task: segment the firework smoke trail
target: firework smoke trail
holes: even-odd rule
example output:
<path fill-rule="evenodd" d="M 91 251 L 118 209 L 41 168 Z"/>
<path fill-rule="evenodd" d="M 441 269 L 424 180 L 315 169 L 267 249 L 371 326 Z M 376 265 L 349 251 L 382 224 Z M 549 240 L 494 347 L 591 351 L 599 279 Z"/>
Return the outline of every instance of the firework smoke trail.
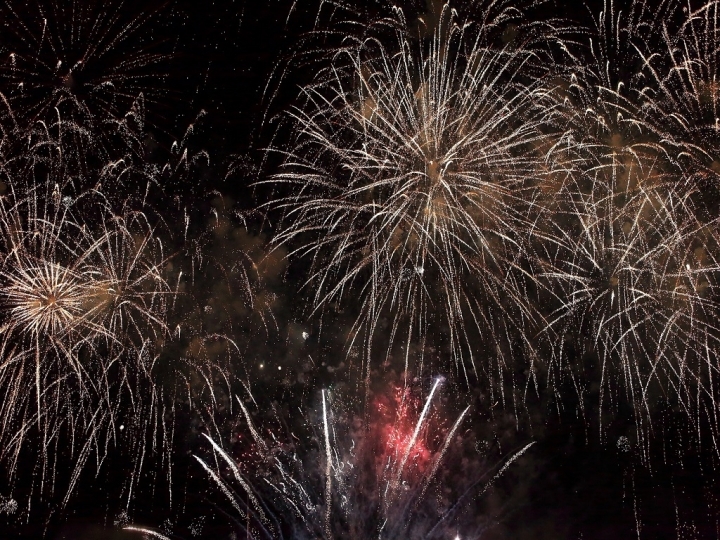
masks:
<path fill-rule="evenodd" d="M 323 421 L 325 445 L 326 471 L 325 472 L 326 481 L 325 492 L 325 504 L 326 508 L 325 517 L 325 532 L 328 538 L 332 538 L 331 525 L 330 521 L 332 512 L 332 477 L 331 473 L 332 463 L 332 457 L 330 437 L 328 423 L 328 418 L 325 389 L 322 392 L 323 414 Z"/>
<path fill-rule="evenodd" d="M 29 437 L 39 431 L 42 463 L 41 492 L 47 476 L 55 478 L 55 471 L 45 469 L 56 461 L 50 457 L 62 440 L 74 441 L 69 449 L 76 459 L 65 501 L 74 487 L 80 470 L 93 451 L 101 452 L 117 434 L 118 415 L 127 390 L 142 391 L 139 381 L 145 372 L 142 365 L 152 341 L 168 333 L 165 322 L 168 296 L 172 294 L 161 273 L 166 259 L 142 213 L 111 214 L 106 199 L 98 192 L 83 193 L 73 199 L 46 185 L 26 190 L 12 186 L 0 202 L 1 262 L 0 266 L 2 327 L 0 381 L 3 392 L 1 408 L 3 420 L 0 430 L 3 457 L 14 472 Z M 94 224 L 83 220 L 83 213 L 91 207 Z"/>
<path fill-rule="evenodd" d="M 315 448 L 282 443 L 273 435 L 274 443 L 266 441 L 267 454 L 260 447 L 245 453 L 238 462 L 208 436 L 215 460 L 219 457 L 223 466 L 218 469 L 212 467 L 207 460 L 195 457 L 240 517 L 236 522 L 238 533 L 254 538 L 282 538 L 287 531 L 295 538 L 362 538 L 429 537 L 465 529 L 471 535 L 490 526 L 486 521 L 478 525 L 479 518 L 474 511 L 470 520 L 452 518 L 482 483 L 486 491 L 512 462 L 525 453 L 532 443 L 511 456 L 489 481 L 483 481 L 487 469 L 469 485 L 461 482 L 461 500 L 438 507 L 426 494 L 435 481 L 435 476 L 453 441 L 458 444 L 458 429 L 470 408 L 463 410 L 448 430 L 437 430 L 438 412 L 432 411 L 434 398 L 443 381 L 437 378 L 428 397 L 412 405 L 418 415 L 416 421 L 406 416 L 408 402 L 415 400 L 402 393 L 395 411 L 386 410 L 395 420 L 384 416 L 385 407 L 380 406 L 380 418 L 366 420 L 360 430 L 351 427 L 354 417 L 332 410 L 329 393 L 322 391 L 322 402 Z M 302 446 L 302 439 L 293 434 L 292 439 Z M 259 431 L 246 416 L 254 433 Z M 231 474 L 222 477 L 226 465 Z M 254 435 L 250 439 L 256 447 Z"/>
<path fill-rule="evenodd" d="M 385 319 L 390 321 L 389 355 L 398 334 L 423 344 L 430 334 L 431 318 L 440 317 L 442 324 L 432 324 L 447 336 L 456 368 L 468 379 L 492 368 L 475 365 L 478 333 L 489 351 L 502 351 L 509 334 L 517 333 L 536 316 L 526 296 L 533 286 L 522 265 L 530 226 L 525 218 L 542 160 L 531 148 L 540 147 L 542 120 L 551 112 L 537 104 L 542 96 L 537 83 L 523 84 L 518 73 L 534 71 L 535 54 L 516 42 L 499 47 L 492 45 L 490 26 L 455 20 L 452 10 L 445 5 L 434 34 L 429 39 L 414 39 L 401 11 L 383 25 L 396 29 L 391 37 L 369 35 L 347 44 L 334 56 L 333 65 L 315 83 L 303 89 L 304 103 L 289 113 L 294 137 L 288 148 L 270 149 L 285 156 L 281 171 L 266 182 L 291 195 L 277 198 L 267 206 L 285 212 L 275 244 L 291 246 L 290 257 L 307 256 L 314 262 L 307 285 L 313 287 L 315 309 L 321 311 L 351 295 L 360 300 L 360 311 L 349 337 L 349 346 L 358 345 L 369 359 L 374 337 Z M 410 346 L 404 352 L 406 367 L 410 364 Z"/>
<path fill-rule="evenodd" d="M 660 402 L 676 400 L 698 434 L 707 427 L 717 449 L 717 415 L 701 420 L 699 411 L 707 406 L 716 409 L 717 364 L 712 357 L 720 339 L 714 316 L 719 308 L 714 290 L 717 279 L 717 219 L 700 219 L 697 206 L 698 188 L 686 181 L 687 174 L 662 127 L 661 106 L 648 86 L 648 79 L 635 66 L 647 69 L 649 56 L 643 52 L 658 43 L 676 4 L 662 2 L 659 18 L 644 2 L 633 2 L 628 14 L 607 10 L 597 18 L 597 41 L 590 41 L 593 62 L 569 76 L 557 95 L 565 121 L 564 133 L 550 154 L 564 174 L 547 178 L 545 203 L 547 221 L 538 227 L 546 233 L 537 252 L 545 252 L 542 275 L 556 299 L 557 310 L 548 318 L 548 329 L 553 329 L 548 379 L 551 387 L 563 378 L 562 371 L 567 370 L 583 404 L 588 397 L 581 381 L 589 379 L 599 381 L 599 410 L 608 408 L 617 413 L 619 403 L 628 401 L 633 405 L 635 429 L 646 459 L 652 432 L 652 417 Z M 580 364 L 569 357 L 597 359 Z M 600 422 L 601 440 L 605 426 Z"/>

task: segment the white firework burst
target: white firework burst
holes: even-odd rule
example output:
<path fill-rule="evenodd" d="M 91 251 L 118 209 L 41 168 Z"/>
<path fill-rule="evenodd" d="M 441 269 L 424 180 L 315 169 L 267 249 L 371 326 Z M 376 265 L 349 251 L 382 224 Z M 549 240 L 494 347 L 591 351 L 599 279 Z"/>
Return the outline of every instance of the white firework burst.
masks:
<path fill-rule="evenodd" d="M 537 57 L 519 41 L 496 45 L 492 25 L 458 21 L 446 4 L 434 34 L 426 39 L 412 35 L 401 11 L 381 28 L 393 27 L 389 37 L 370 35 L 346 43 L 317 82 L 302 89 L 303 103 L 289 113 L 293 138 L 288 148 L 273 148 L 285 157 L 281 171 L 268 181 L 282 194 L 267 206 L 284 211 L 275 244 L 290 246 L 290 257 L 307 256 L 313 260 L 308 285 L 314 289 L 314 308 L 324 312 L 334 302 L 356 301 L 359 313 L 349 338 L 349 346 L 360 345 L 369 357 L 379 328 L 389 326 L 388 357 L 398 335 L 404 335 L 403 344 L 430 341 L 444 335 L 459 371 L 469 378 L 494 369 L 474 362 L 480 342 L 501 367 L 510 341 L 522 342 L 522 330 L 535 315 L 526 295 L 533 289 L 523 266 L 530 227 L 526 218 L 541 167 L 542 120 L 551 112 L 537 104 L 543 98 L 537 82 L 525 84 L 519 72 L 535 72 Z M 405 348 L 405 363 L 408 368 L 410 347 Z M 416 364 L 422 369 L 422 352 Z"/>

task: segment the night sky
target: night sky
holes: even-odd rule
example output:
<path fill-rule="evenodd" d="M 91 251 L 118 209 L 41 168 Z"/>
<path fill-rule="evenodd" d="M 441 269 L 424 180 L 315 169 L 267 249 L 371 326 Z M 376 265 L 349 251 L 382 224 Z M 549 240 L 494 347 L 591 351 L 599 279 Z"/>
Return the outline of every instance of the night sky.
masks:
<path fill-rule="evenodd" d="M 720 344 L 719 91 L 720 4 L 716 1 L 453 1 L 428 1 L 190 0 L 3 0 L 0 11 L 0 356 L 0 538 L 98 539 L 387 538 L 527 539 L 720 538 L 718 487 Z"/>

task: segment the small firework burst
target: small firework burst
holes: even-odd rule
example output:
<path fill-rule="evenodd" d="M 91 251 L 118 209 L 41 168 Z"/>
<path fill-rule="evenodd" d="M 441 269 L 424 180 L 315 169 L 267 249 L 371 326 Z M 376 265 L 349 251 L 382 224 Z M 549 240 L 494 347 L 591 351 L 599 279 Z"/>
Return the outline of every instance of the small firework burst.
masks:
<path fill-rule="evenodd" d="M 98 192 L 82 193 L 67 204 L 56 189 L 40 185 L 24 193 L 11 190 L 0 202 L 0 228 L 2 235 L 0 272 L 2 325 L 0 379 L 3 390 L 1 409 L 4 420 L 0 429 L 3 459 L 10 461 L 12 471 L 30 436 L 40 436 L 44 467 L 53 462 L 49 454 L 66 437 L 83 435 L 84 439 L 78 450 L 77 467 L 81 468 L 92 448 L 100 451 L 115 432 L 115 415 L 128 381 L 141 377 L 147 371 L 135 363 L 147 359 L 154 342 L 167 335 L 166 318 L 168 296 L 172 294 L 163 276 L 165 258 L 150 226 L 140 213 L 111 214 L 107 201 Z M 84 210 L 92 209 L 92 221 L 85 220 Z"/>

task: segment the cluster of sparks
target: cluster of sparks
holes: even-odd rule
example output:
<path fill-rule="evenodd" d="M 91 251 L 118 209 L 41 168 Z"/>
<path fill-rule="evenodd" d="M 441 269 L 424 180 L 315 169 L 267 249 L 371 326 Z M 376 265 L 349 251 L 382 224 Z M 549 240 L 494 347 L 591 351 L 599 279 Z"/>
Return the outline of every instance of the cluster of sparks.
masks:
<path fill-rule="evenodd" d="M 138 109 L 147 103 L 153 111 L 161 98 L 167 98 L 168 91 L 162 83 L 166 77 L 163 68 L 169 58 L 161 43 L 149 41 L 145 35 L 149 21 L 157 14 L 151 9 L 129 17 L 122 9 L 122 3 L 73 0 L 62 4 L 41 0 L 29 6 L 24 2 L 9 1 L 0 6 L 0 24 L 4 38 L 0 50 L 3 57 L 0 73 L 7 109 L 2 111 L 2 117 L 36 128 L 41 126 L 63 138 L 67 156 L 87 164 L 89 154 L 98 154 L 103 161 L 111 161 L 119 146 L 128 146 L 128 141 L 142 134 L 144 118 Z"/>
<path fill-rule="evenodd" d="M 462 411 L 453 423 L 441 430 L 442 414 L 437 411 L 437 394 L 444 380 L 437 378 L 424 401 L 410 394 L 407 387 L 396 392 L 398 398 L 392 406 L 381 396 L 364 420 L 348 411 L 333 410 L 331 394 L 323 390 L 316 424 L 310 421 L 311 435 L 293 435 L 285 442 L 268 430 L 272 437 L 263 437 L 242 400 L 238 399 L 251 444 L 239 460 L 211 438 L 206 437 L 212 448 L 211 460 L 195 457 L 233 508 L 236 534 L 255 539 L 310 538 L 445 538 L 458 531 L 453 515 L 467 510 L 466 506 L 487 491 L 506 470 L 532 446 L 532 442 L 507 457 L 500 467 L 488 465 L 483 471 L 464 471 L 471 475 L 452 489 L 457 498 L 451 499 L 437 487 L 446 485 L 436 477 L 449 447 L 456 444 L 470 407 Z M 464 531 L 468 538 L 477 537 L 493 523 L 475 514 L 466 524 L 472 523 L 473 529 Z M 132 525 L 127 530 L 149 533 L 159 538 L 168 538 L 154 530 Z M 443 496 L 428 497 L 434 492 Z"/>

